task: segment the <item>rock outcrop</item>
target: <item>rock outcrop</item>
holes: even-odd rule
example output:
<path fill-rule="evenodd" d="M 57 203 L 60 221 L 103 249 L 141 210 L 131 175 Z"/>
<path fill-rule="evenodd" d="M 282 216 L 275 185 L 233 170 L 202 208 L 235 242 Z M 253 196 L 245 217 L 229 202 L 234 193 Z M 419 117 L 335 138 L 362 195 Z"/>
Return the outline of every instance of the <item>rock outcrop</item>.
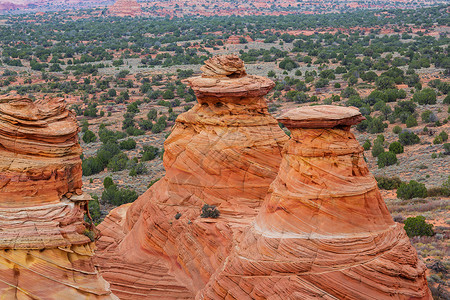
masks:
<path fill-rule="evenodd" d="M 291 130 L 291 138 L 283 150 L 283 157 L 278 175 L 270 187 L 269 192 L 254 223 L 239 237 L 224 265 L 211 279 L 205 288 L 197 294 L 196 299 L 395 299 L 431 299 L 425 276 L 426 267 L 418 257 L 401 225 L 393 221 L 381 196 L 374 178 L 369 172 L 363 157 L 363 150 L 349 130 L 351 125 L 359 123 L 363 118 L 357 109 L 332 106 L 311 106 L 296 109 L 284 114 L 279 120 Z"/>
<path fill-rule="evenodd" d="M 135 0 L 117 0 L 113 5 L 108 8 L 108 14 L 121 17 L 129 16 L 133 17 L 142 14 L 142 12 L 141 5 Z"/>
<path fill-rule="evenodd" d="M 165 299 L 193 299 L 198 291 L 202 288 L 228 255 L 235 235 L 255 217 L 269 186 L 275 177 L 281 160 L 281 149 L 288 138 L 279 127 L 277 122 L 268 112 L 266 103 L 263 97 L 275 84 L 265 77 L 247 75 L 243 62 L 235 55 L 212 57 L 202 68 L 203 75 L 188 80 L 198 99 L 198 103 L 189 111 L 178 116 L 172 132 L 165 142 L 164 163 L 166 175 L 132 204 L 125 205 L 113 210 L 99 226 L 102 236 L 99 241 L 96 262 L 102 274 L 111 284 L 112 291 L 122 299 L 151 298 L 161 297 Z M 199 218 L 200 210 L 205 204 L 217 206 L 221 214 L 219 219 Z"/>
<path fill-rule="evenodd" d="M 92 234 L 84 221 L 88 201 L 90 197 L 82 192 L 80 148 L 77 135 L 78 127 L 74 115 L 66 109 L 62 100 L 43 100 L 34 102 L 29 99 L 18 96 L 5 96 L 0 99 L 0 298 L 5 299 L 117 299 L 109 290 L 109 285 L 97 272 L 92 261 L 94 244 L 88 236 Z"/>

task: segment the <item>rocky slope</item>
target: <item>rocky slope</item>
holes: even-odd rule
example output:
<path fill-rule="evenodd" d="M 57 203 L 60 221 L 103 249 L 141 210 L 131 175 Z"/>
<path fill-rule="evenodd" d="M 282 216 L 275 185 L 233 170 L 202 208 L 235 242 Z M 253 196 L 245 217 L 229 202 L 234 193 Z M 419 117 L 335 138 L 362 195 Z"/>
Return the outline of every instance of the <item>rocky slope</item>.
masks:
<path fill-rule="evenodd" d="M 141 5 L 135 0 L 117 0 L 113 5 L 109 7 L 108 12 L 108 14 L 121 17 L 130 16 L 134 17 L 140 15 L 142 12 Z"/>
<path fill-rule="evenodd" d="M 199 103 L 187 112 L 180 115 L 170 135 L 165 142 L 164 163 L 166 175 L 132 204 L 125 205 L 113 210 L 99 227 L 102 235 L 98 243 L 99 249 L 96 260 L 102 274 L 111 283 L 113 291 L 122 299 L 161 297 L 165 299 L 191 299 L 209 281 L 210 277 L 224 261 L 230 251 L 233 239 L 256 215 L 269 186 L 275 177 L 281 160 L 281 149 L 288 138 L 279 127 L 276 120 L 268 113 L 266 103 L 263 97 L 275 85 L 272 81 L 263 77 L 247 75 L 242 61 L 235 56 L 219 56 L 208 60 L 202 70 L 203 76 L 189 79 L 189 83 L 195 92 Z M 203 204 L 216 205 L 221 214 L 219 219 L 199 218 Z"/>
<path fill-rule="evenodd" d="M 63 102 L 55 99 L 34 101 L 18 96 L 5 96 L 0 99 L 0 299 L 117 299 L 109 290 L 109 285 L 97 272 L 91 260 L 94 245 L 87 235 L 91 234 L 83 220 L 90 197 L 82 192 L 80 148 L 77 136 L 78 128 L 75 118 L 72 113 L 65 109 Z"/>
<path fill-rule="evenodd" d="M 196 299 L 405 299 L 431 299 L 425 276 L 426 267 L 418 257 L 401 225 L 393 221 L 382 199 L 375 180 L 368 170 L 363 158 L 363 150 L 349 130 L 351 125 L 359 123 L 363 118 L 357 109 L 332 106 L 312 106 L 295 109 L 284 114 L 279 120 L 291 130 L 291 138 L 283 150 L 283 158 L 278 175 L 270 187 L 268 195 L 255 221 L 239 238 L 221 270 L 214 275 L 204 290 L 197 294 Z"/>

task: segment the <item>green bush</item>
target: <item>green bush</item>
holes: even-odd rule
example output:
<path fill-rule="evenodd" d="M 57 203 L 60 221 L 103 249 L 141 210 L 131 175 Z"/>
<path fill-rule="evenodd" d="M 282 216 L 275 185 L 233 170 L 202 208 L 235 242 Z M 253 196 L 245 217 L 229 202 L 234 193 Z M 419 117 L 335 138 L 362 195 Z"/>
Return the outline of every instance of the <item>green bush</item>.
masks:
<path fill-rule="evenodd" d="M 398 134 L 402 131 L 402 128 L 400 126 L 396 125 L 393 129 L 393 133 Z"/>
<path fill-rule="evenodd" d="M 389 151 L 390 151 L 396 154 L 399 154 L 404 152 L 404 148 L 402 144 L 401 143 L 396 141 L 396 142 L 391 143 L 389 146 Z"/>
<path fill-rule="evenodd" d="M 425 217 L 421 216 L 417 216 L 415 217 L 409 217 L 405 220 L 404 224 L 405 224 L 404 228 L 406 232 L 409 237 L 420 236 L 434 236 L 433 225 L 425 222 Z"/>
<path fill-rule="evenodd" d="M 138 196 L 136 192 L 134 190 L 126 189 L 120 189 L 115 185 L 111 185 L 103 191 L 102 196 L 102 200 L 106 201 L 114 205 L 118 206 L 126 203 L 130 203 L 136 200 Z"/>
<path fill-rule="evenodd" d="M 152 160 L 157 157 L 158 153 L 159 153 L 159 149 L 155 147 L 151 146 L 145 146 L 144 145 L 143 150 L 141 153 L 142 156 L 141 161 L 148 161 Z"/>
<path fill-rule="evenodd" d="M 220 211 L 215 207 L 217 206 L 205 204 L 204 206 L 203 204 L 201 215 L 199 215 L 203 218 L 218 218 L 220 215 Z"/>
<path fill-rule="evenodd" d="M 443 145 L 444 149 L 444 154 L 446 155 L 450 155 L 450 143 L 446 143 Z"/>
<path fill-rule="evenodd" d="M 366 140 L 363 145 L 363 147 L 365 151 L 370 150 L 371 146 L 371 142 L 368 140 Z"/>
<path fill-rule="evenodd" d="M 389 190 L 397 189 L 400 185 L 403 182 L 399 179 L 401 178 L 396 177 L 388 178 L 390 177 L 377 176 L 375 178 L 380 189 Z"/>
<path fill-rule="evenodd" d="M 119 153 L 112 157 L 108 163 L 107 167 L 109 171 L 115 172 L 123 170 L 126 168 L 128 160 L 128 156 L 124 153 Z"/>
<path fill-rule="evenodd" d="M 134 165 L 130 171 L 129 176 L 135 176 L 148 173 L 148 171 L 145 165 L 141 162 L 135 165 Z"/>
<path fill-rule="evenodd" d="M 109 186 L 114 185 L 114 183 L 111 177 L 106 177 L 103 182 L 103 185 L 106 190 Z"/>
<path fill-rule="evenodd" d="M 378 155 L 377 164 L 379 168 L 384 168 L 382 167 L 393 165 L 397 163 L 397 159 L 396 154 L 390 151 L 386 152 L 381 153 Z"/>
<path fill-rule="evenodd" d="M 84 142 L 88 144 L 96 141 L 97 139 L 96 135 L 90 130 L 86 130 L 84 133 L 82 138 Z"/>
<path fill-rule="evenodd" d="M 443 131 L 439 133 L 439 137 L 441 137 L 442 141 L 445 142 L 448 140 L 448 134 L 444 131 Z"/>
<path fill-rule="evenodd" d="M 372 150 L 372 156 L 374 157 L 378 157 L 380 154 L 385 152 L 384 148 L 382 144 L 383 143 L 375 142 L 373 147 Z"/>
<path fill-rule="evenodd" d="M 104 167 L 101 161 L 96 157 L 90 157 L 82 161 L 82 175 L 84 176 L 88 176 L 99 173 L 99 172 L 103 171 Z"/>
<path fill-rule="evenodd" d="M 404 200 L 421 197 L 422 198 L 427 197 L 427 190 L 424 184 L 420 183 L 416 181 L 412 180 L 408 183 L 402 183 L 397 190 L 397 197 Z"/>
<path fill-rule="evenodd" d="M 136 148 L 136 141 L 130 138 L 130 139 L 125 140 L 121 141 L 119 145 L 120 149 L 125 150 L 131 150 Z"/>
<path fill-rule="evenodd" d="M 420 142 L 420 138 L 417 135 L 410 131 L 405 130 L 399 134 L 399 142 L 403 145 L 410 145 L 417 144 Z"/>
<path fill-rule="evenodd" d="M 89 201 L 88 206 L 89 213 L 95 225 L 97 225 L 102 221 L 101 214 L 100 206 L 97 195 L 94 197 L 93 198 L 92 196 L 93 200 Z"/>
<path fill-rule="evenodd" d="M 429 104 L 436 104 L 436 94 L 434 90 L 429 88 L 426 88 L 421 91 L 415 93 L 413 96 L 412 100 L 415 102 L 417 102 L 422 105 Z"/>
<path fill-rule="evenodd" d="M 409 115 L 407 119 L 406 120 L 406 124 L 407 128 L 410 128 L 418 125 L 416 118 L 412 115 Z"/>

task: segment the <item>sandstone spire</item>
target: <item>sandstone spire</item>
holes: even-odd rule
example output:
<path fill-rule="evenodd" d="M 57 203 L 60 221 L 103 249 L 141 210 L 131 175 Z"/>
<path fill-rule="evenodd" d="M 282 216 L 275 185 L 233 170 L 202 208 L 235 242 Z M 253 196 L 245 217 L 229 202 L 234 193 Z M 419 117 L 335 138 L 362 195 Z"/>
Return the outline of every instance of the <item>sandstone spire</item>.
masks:
<path fill-rule="evenodd" d="M 214 57 L 204 63 L 202 76 L 191 78 L 187 80 L 197 95 L 198 104 L 189 111 L 178 116 L 172 132 L 165 142 L 164 163 L 166 175 L 131 205 L 125 205 L 113 210 L 99 227 L 103 235 L 100 240 L 97 262 L 103 275 L 112 285 L 112 290 L 122 299 L 161 297 L 165 299 L 192 299 L 199 289 L 203 288 L 211 276 L 222 263 L 229 253 L 234 237 L 256 215 L 269 186 L 275 177 L 281 160 L 281 149 L 288 138 L 279 127 L 276 120 L 269 114 L 263 97 L 275 84 L 265 77 L 247 75 L 242 61 L 235 55 Z M 215 205 L 221 212 L 220 219 L 202 219 L 199 215 L 204 204 Z M 182 214 L 178 220 L 174 216 L 178 213 Z"/>
<path fill-rule="evenodd" d="M 89 237 L 90 232 L 83 220 L 89 196 L 82 193 L 80 148 L 77 135 L 78 127 L 74 115 L 66 109 L 62 99 L 33 101 L 19 96 L 2 96 L 0 100 L 0 298 L 9 299 L 117 299 L 109 290 L 109 285 L 97 272 L 91 260 L 94 245 Z"/>
<path fill-rule="evenodd" d="M 425 265 L 418 257 L 401 225 L 393 221 L 379 192 L 375 179 L 369 172 L 363 158 L 363 150 L 349 130 L 351 126 L 364 119 L 356 108 L 348 108 L 324 105 L 298 108 L 284 114 L 279 120 L 291 130 L 291 138 L 283 150 L 283 157 L 278 175 L 270 187 L 269 192 L 255 222 L 245 230 L 222 268 L 211 279 L 204 290 L 198 293 L 196 299 L 395 299 L 432 299 L 425 276 Z"/>

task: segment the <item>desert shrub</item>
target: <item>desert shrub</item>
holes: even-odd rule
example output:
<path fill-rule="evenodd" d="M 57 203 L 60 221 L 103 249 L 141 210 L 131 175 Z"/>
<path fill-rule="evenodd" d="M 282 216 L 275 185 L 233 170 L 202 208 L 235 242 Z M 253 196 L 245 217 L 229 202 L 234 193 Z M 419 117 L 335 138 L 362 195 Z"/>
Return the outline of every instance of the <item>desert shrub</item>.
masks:
<path fill-rule="evenodd" d="M 435 137 L 433 141 L 433 144 L 437 145 L 435 144 L 441 144 L 442 142 L 442 137 L 440 137 L 439 135 Z"/>
<path fill-rule="evenodd" d="M 396 142 L 391 143 L 389 146 L 389 151 L 390 151 L 396 154 L 399 154 L 404 152 L 404 148 L 402 144 L 401 143 L 396 141 Z"/>
<path fill-rule="evenodd" d="M 399 142 L 403 145 L 410 145 L 417 144 L 420 142 L 420 138 L 417 135 L 410 131 L 406 130 L 403 130 L 399 135 Z"/>
<path fill-rule="evenodd" d="M 400 126 L 396 125 L 393 129 L 393 133 L 398 134 L 402 131 L 402 128 Z"/>
<path fill-rule="evenodd" d="M 103 171 L 104 167 L 101 161 L 96 157 L 90 157 L 82 161 L 82 175 L 84 176 L 88 176 L 99 173 L 99 172 Z"/>
<path fill-rule="evenodd" d="M 123 170 L 126 168 L 128 160 L 128 156 L 124 153 L 118 153 L 109 160 L 107 167 L 109 171 L 115 172 Z"/>
<path fill-rule="evenodd" d="M 119 145 L 121 150 L 131 150 L 136 148 L 136 141 L 130 138 L 130 139 L 125 140 L 121 141 Z"/>
<path fill-rule="evenodd" d="M 406 123 L 407 128 L 413 127 L 418 125 L 416 118 L 412 115 L 409 115 L 407 118 L 405 123 Z"/>
<path fill-rule="evenodd" d="M 105 144 L 109 142 L 115 142 L 119 139 L 126 137 L 126 135 L 124 132 L 108 130 L 104 124 L 101 124 L 99 130 L 98 134 L 101 142 Z"/>
<path fill-rule="evenodd" d="M 380 189 L 389 190 L 397 189 L 400 185 L 403 182 L 397 177 L 391 177 L 377 176 L 375 178 Z"/>
<path fill-rule="evenodd" d="M 444 146 L 444 154 L 446 155 L 450 155 L 450 143 L 446 143 L 442 146 Z"/>
<path fill-rule="evenodd" d="M 397 163 L 397 159 L 396 154 L 390 151 L 386 152 L 384 152 L 379 154 L 377 161 L 377 164 L 379 168 L 383 168 L 383 167 L 392 165 Z"/>
<path fill-rule="evenodd" d="M 136 136 L 143 135 L 145 134 L 145 130 L 136 128 L 137 127 L 130 127 L 126 128 L 126 133 L 131 136 Z"/>
<path fill-rule="evenodd" d="M 442 141 L 445 142 L 448 140 L 448 134 L 444 131 L 443 131 L 439 133 L 439 137 L 441 137 Z"/>
<path fill-rule="evenodd" d="M 446 96 L 443 101 L 443 104 L 450 104 L 450 94 Z"/>
<path fill-rule="evenodd" d="M 118 206 L 126 203 L 130 203 L 136 200 L 138 196 L 136 192 L 134 190 L 126 189 L 120 189 L 115 185 L 111 185 L 103 191 L 102 196 L 102 200 L 106 201 L 114 205 Z"/>
<path fill-rule="evenodd" d="M 103 182 L 103 185 L 105 189 L 112 185 L 114 185 L 114 183 L 111 177 L 106 177 Z"/>
<path fill-rule="evenodd" d="M 96 135 L 90 130 L 86 130 L 84 133 L 82 138 L 84 142 L 88 144 L 96 141 L 97 139 Z"/>
<path fill-rule="evenodd" d="M 398 189 L 397 190 L 397 197 L 404 200 L 421 197 L 421 198 L 426 197 L 427 197 L 427 190 L 424 184 L 420 183 L 416 181 L 412 180 L 408 183 L 401 183 Z"/>
<path fill-rule="evenodd" d="M 153 125 L 152 129 L 152 133 L 159 133 L 163 131 L 167 125 L 166 118 L 165 116 L 161 116 L 156 123 L 156 124 Z"/>
<path fill-rule="evenodd" d="M 363 145 L 363 147 L 365 151 L 370 150 L 371 146 L 371 142 L 368 140 L 366 140 Z"/>
<path fill-rule="evenodd" d="M 148 188 L 149 188 L 154 185 L 154 184 L 160 180 L 160 178 L 156 178 L 156 179 L 150 181 L 150 182 L 147 187 Z"/>
<path fill-rule="evenodd" d="M 141 162 L 133 166 L 129 173 L 129 176 L 135 176 L 148 173 L 148 170 L 145 165 Z"/>
<path fill-rule="evenodd" d="M 405 225 L 404 228 L 406 232 L 409 237 L 420 236 L 434 236 L 433 225 L 425 222 L 425 217 L 421 216 L 417 216 L 415 217 L 408 217 L 404 222 Z"/>
<path fill-rule="evenodd" d="M 89 213 L 95 225 L 99 224 L 102 221 L 101 216 L 100 206 L 97 195 L 96 197 L 92 196 L 93 200 L 89 201 L 88 206 Z"/>
<path fill-rule="evenodd" d="M 372 156 L 374 157 L 378 157 L 381 153 L 385 152 L 384 148 L 382 143 L 376 142 L 375 142 L 373 147 L 372 150 Z"/>
<path fill-rule="evenodd" d="M 434 90 L 429 88 L 426 88 L 421 91 L 415 93 L 413 96 L 412 100 L 422 105 L 429 104 L 436 104 L 436 94 Z"/>
<path fill-rule="evenodd" d="M 145 146 L 144 145 L 143 150 L 141 153 L 142 156 L 141 161 L 148 161 L 152 160 L 157 157 L 158 153 L 159 153 L 159 149 L 155 147 L 151 146 Z"/>
<path fill-rule="evenodd" d="M 217 218 L 220 216 L 220 212 L 216 207 L 215 205 L 211 205 L 205 204 L 204 206 L 203 204 L 201 215 L 199 215 L 203 218 Z"/>
<path fill-rule="evenodd" d="M 438 120 L 436 116 L 432 111 L 428 110 L 426 111 L 425 111 L 421 114 L 421 118 L 424 123 L 432 123 L 437 121 Z"/>
<path fill-rule="evenodd" d="M 156 109 L 152 109 L 148 112 L 147 116 L 149 120 L 156 120 L 157 116 L 157 112 Z"/>
<path fill-rule="evenodd" d="M 445 196 L 450 196 L 450 175 L 447 180 L 443 182 L 442 187 L 442 194 Z"/>

